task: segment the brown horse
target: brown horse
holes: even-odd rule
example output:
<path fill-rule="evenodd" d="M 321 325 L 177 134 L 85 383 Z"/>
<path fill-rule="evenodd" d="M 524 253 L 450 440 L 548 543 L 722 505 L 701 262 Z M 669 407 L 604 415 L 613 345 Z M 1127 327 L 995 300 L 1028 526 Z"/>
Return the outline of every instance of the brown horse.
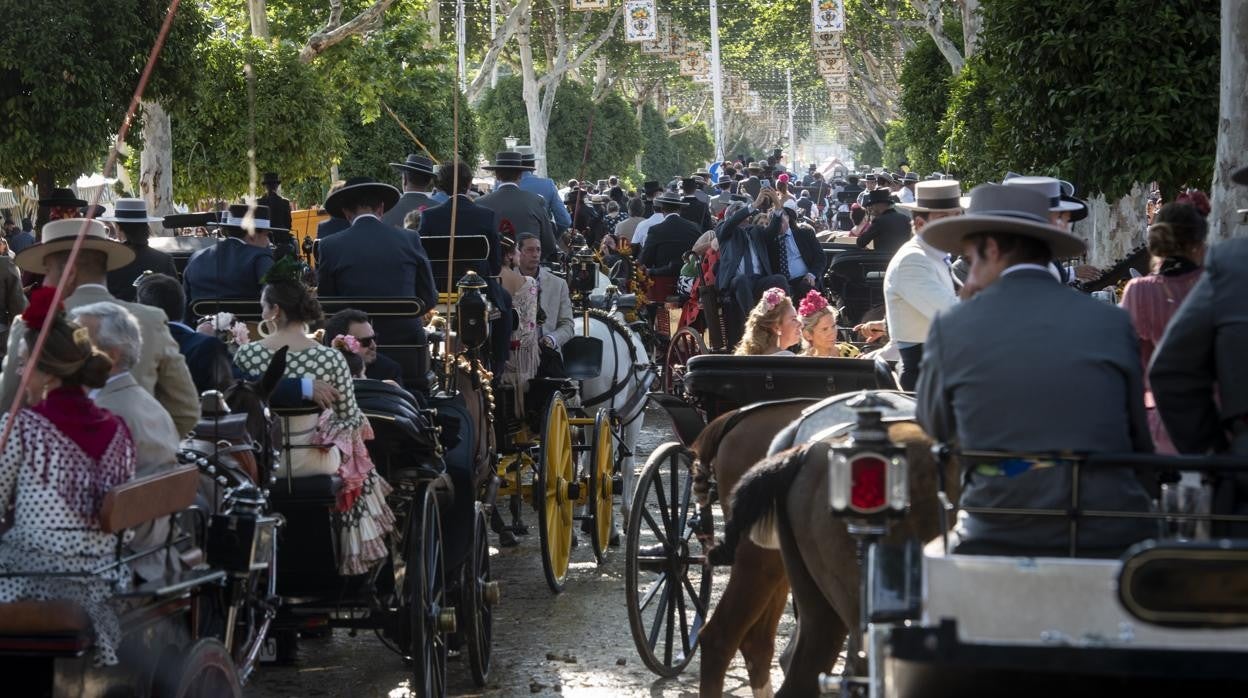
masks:
<path fill-rule="evenodd" d="M 850 628 L 856 627 L 859 616 L 859 568 L 857 562 L 857 545 L 843 522 L 828 515 L 826 459 L 806 457 L 811 448 L 823 448 L 820 442 L 799 446 L 763 460 L 742 477 L 733 496 L 734 517 L 728 524 L 724 545 L 729 548 L 740 537 L 738 552 L 745 549 L 747 537 L 741 535 L 774 512 L 783 565 L 792 589 L 798 617 L 798 633 L 791 663 L 778 697 L 816 695 L 819 672 L 831 672 Z M 926 541 L 940 534 L 938 488 L 939 467 L 931 456 L 931 441 L 914 422 L 896 422 L 889 426 L 889 439 L 906 447 L 911 503 L 909 514 L 894 526 L 885 541 L 896 542 L 908 539 Z M 952 497 L 956 498 L 956 464 L 946 466 L 945 481 Z M 823 440 L 832 445 L 843 441 L 846 435 L 841 433 Z"/>
<path fill-rule="evenodd" d="M 747 540 L 737 547 L 729 579 L 724 592 L 699 636 L 701 651 L 700 696 L 722 696 L 725 675 L 733 657 L 739 648 L 746 663 L 751 688 L 756 696 L 771 695 L 770 671 L 775 649 L 776 630 L 788 598 L 789 587 L 779 551 L 764 549 Z M 766 455 L 772 439 L 815 400 L 796 400 L 752 407 L 745 411 L 735 410 L 720 416 L 705 427 L 693 445 L 696 454 L 694 487 L 702 507 L 709 504 L 709 481 L 712 469 L 725 521 L 731 518 L 730 496 L 742 476 Z"/>
<path fill-rule="evenodd" d="M 493 376 L 480 361 L 472 361 L 460 354 L 456 359 L 455 389 L 462 393 L 474 426 L 475 438 L 473 449 L 474 475 L 473 479 L 474 485 L 478 487 L 494 473 L 494 459 L 497 452 L 496 437 L 494 426 L 494 395 L 491 383 Z"/>

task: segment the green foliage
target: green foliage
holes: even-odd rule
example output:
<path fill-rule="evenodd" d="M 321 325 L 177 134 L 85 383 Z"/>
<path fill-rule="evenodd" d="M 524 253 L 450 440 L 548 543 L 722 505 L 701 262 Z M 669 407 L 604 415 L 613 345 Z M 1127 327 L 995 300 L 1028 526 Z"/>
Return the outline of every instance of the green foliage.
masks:
<path fill-rule="evenodd" d="M 641 135 L 631 107 L 617 95 L 610 95 L 597 105 L 591 101 L 589 86 L 564 81 L 558 88 L 548 127 L 546 155 L 547 175 L 557 181 L 580 177 L 613 174 L 621 175 L 630 170 L 634 159 L 641 146 Z M 503 138 L 513 135 L 524 142 L 529 131 L 523 100 L 521 79 L 516 75 L 499 79 L 496 88 L 486 91 L 477 109 L 480 147 L 483 155 L 490 158 L 503 147 Z M 592 117 L 592 137 L 587 160 L 582 167 Z"/>
<path fill-rule="evenodd" d="M 860 169 L 867 167 L 879 166 L 883 161 L 884 157 L 883 152 L 874 138 L 866 138 L 850 148 L 856 166 Z"/>
<path fill-rule="evenodd" d="M 968 179 L 1001 177 L 1006 166 L 1016 171 L 1059 175 L 1074 182 L 1085 192 L 1102 192 L 1112 199 L 1126 194 L 1133 182 L 1159 181 L 1166 189 L 1185 183 L 1205 187 L 1212 171 L 1218 115 L 1219 0 L 1107 0 L 1076 2 L 1065 0 L 993 0 L 982 3 L 983 27 L 979 41 L 982 63 L 958 78 L 951 95 L 949 118 L 952 139 L 946 154 Z M 993 126 L 986 137 L 981 130 L 987 122 Z"/>
<path fill-rule="evenodd" d="M 174 191 L 178 201 L 197 201 L 209 198 L 234 199 L 246 193 L 249 183 L 248 154 L 250 125 L 247 82 L 244 77 L 244 64 L 249 63 L 255 68 L 255 123 L 256 165 L 259 172 L 276 171 L 293 187 L 303 180 L 327 181 L 330 165 L 344 145 L 337 95 L 327 88 L 312 67 L 299 62 L 297 48 L 287 42 L 265 42 L 261 40 L 214 38 L 201 45 L 199 60 L 202 72 L 195 86 L 195 108 L 173 123 Z"/>
<path fill-rule="evenodd" d="M 703 122 L 699 122 L 690 124 L 691 119 L 687 115 L 679 121 L 681 127 L 688 125 L 689 129 L 671 137 L 671 141 L 675 146 L 680 157 L 681 173 L 686 174 L 692 173 L 696 169 L 710 162 L 714 155 L 714 142 L 712 134 Z"/>
<path fill-rule="evenodd" d="M 64 0 L 51 7 L 44 3 L 10 3 L 3 14 L 4 40 L 0 42 L 0 178 L 15 183 L 38 178 L 67 182 L 100 163 L 108 150 L 111 137 L 119 127 L 165 14 L 166 3 L 156 0 Z M 205 28 L 195 3 L 189 3 L 178 14 L 148 93 L 152 98 L 178 92 L 194 77 L 188 58 L 190 48 L 202 37 Z"/>
<path fill-rule="evenodd" d="M 651 104 L 647 104 L 643 106 L 640 126 L 643 143 L 641 170 L 647 180 L 667 181 L 672 177 L 682 172 L 680 151 L 670 137 L 666 121 Z"/>
<path fill-rule="evenodd" d="M 1011 168 L 1008 159 L 1001 154 L 992 107 L 995 94 L 990 76 L 992 72 L 985 64 L 982 54 L 977 54 L 967 61 L 961 73 L 952 80 L 947 114 L 941 126 L 942 136 L 946 139 L 940 157 L 942 171 L 954 174 L 960 179 L 964 192 L 981 183 L 1000 180 L 1006 170 Z M 1009 131 L 1007 126 L 1003 131 L 1007 136 Z"/>
<path fill-rule="evenodd" d="M 899 170 L 903 163 L 908 164 L 907 155 L 906 127 L 903 121 L 897 120 L 892 120 L 887 125 L 884 138 L 884 147 L 882 155 L 882 163 L 884 167 L 892 171 Z"/>
<path fill-rule="evenodd" d="M 925 35 L 905 57 L 901 73 L 901 88 L 899 98 L 899 111 L 903 121 L 901 139 L 904 143 L 904 152 L 912 170 L 924 174 L 942 169 L 938 158 L 945 139 L 941 131 L 941 124 L 948 109 L 950 72 L 949 65 L 931 38 Z"/>
<path fill-rule="evenodd" d="M 367 176 L 385 182 L 399 182 L 399 176 L 388 163 L 402 161 L 408 153 L 423 153 L 388 113 L 371 122 L 365 124 L 362 114 L 355 110 L 344 110 L 342 126 L 346 139 L 346 150 L 343 154 L 339 169 L 342 177 Z M 439 162 L 449 160 L 453 142 L 452 122 L 453 76 L 423 75 L 426 85 L 411 84 L 398 96 L 388 99 L 387 103 Z M 460 99 L 460 156 L 470 163 L 475 163 L 478 150 L 478 136 L 475 120 L 462 94 Z M 411 82 L 416 83 L 420 80 L 414 76 Z"/>

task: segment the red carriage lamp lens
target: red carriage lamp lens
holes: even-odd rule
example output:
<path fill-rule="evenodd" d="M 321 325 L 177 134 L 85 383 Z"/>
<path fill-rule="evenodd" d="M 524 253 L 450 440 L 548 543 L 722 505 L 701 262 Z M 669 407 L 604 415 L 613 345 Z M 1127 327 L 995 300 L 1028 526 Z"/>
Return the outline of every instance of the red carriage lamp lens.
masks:
<path fill-rule="evenodd" d="M 887 460 L 875 454 L 865 454 L 855 457 L 851 462 L 851 479 L 850 506 L 855 510 L 866 513 L 878 511 L 886 506 Z"/>

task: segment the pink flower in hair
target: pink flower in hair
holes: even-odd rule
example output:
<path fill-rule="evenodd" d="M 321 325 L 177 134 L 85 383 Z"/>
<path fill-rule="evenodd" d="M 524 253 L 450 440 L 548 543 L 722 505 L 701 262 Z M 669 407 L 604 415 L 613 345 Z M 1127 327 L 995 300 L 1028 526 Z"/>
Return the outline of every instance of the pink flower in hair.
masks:
<path fill-rule="evenodd" d="M 762 298 L 768 311 L 773 309 L 782 302 L 788 298 L 783 290 L 774 286 L 765 291 Z"/>
<path fill-rule="evenodd" d="M 803 318 L 812 316 L 828 307 L 828 301 L 816 290 L 811 289 L 808 293 L 802 300 L 798 309 L 798 314 Z"/>
<path fill-rule="evenodd" d="M 250 342 L 251 340 L 249 329 L 245 322 L 235 322 L 230 328 L 230 332 L 232 336 L 233 342 L 236 346 L 241 346 Z"/>
<path fill-rule="evenodd" d="M 338 335 L 333 338 L 331 345 L 335 348 L 344 349 L 353 354 L 360 354 L 362 348 L 358 339 L 352 335 Z"/>

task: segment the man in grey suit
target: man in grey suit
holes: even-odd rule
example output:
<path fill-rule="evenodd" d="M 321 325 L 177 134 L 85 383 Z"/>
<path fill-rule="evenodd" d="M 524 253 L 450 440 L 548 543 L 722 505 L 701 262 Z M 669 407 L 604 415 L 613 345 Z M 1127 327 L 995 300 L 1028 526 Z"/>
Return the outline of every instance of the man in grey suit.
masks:
<path fill-rule="evenodd" d="M 409 154 L 404 163 L 389 163 L 402 173 L 403 194 L 393 208 L 389 209 L 382 217 L 383 222 L 402 228 L 408 213 L 438 205 L 431 195 L 430 190 L 436 173 L 433 161 L 426 157 L 415 154 Z"/>
<path fill-rule="evenodd" d="M 1046 266 L 1051 259 L 1083 255 L 1085 243 L 1049 223 L 1048 199 L 1034 191 L 996 185 L 982 185 L 973 190 L 967 215 L 929 222 L 920 237 L 943 252 L 966 255 L 972 265 L 968 283 L 976 295 L 935 316 L 926 340 L 917 390 L 917 419 L 934 439 L 955 445 L 960 451 L 1011 451 L 1029 453 L 1152 452 L 1152 445 L 1145 414 L 1137 338 L 1127 313 L 1060 285 Z M 975 458 L 963 457 L 963 506 L 1066 510 L 1070 506 L 1071 465 L 1058 460 Z M 1069 544 L 1069 525 L 1064 517 L 979 516 L 963 514 L 958 524 L 959 552 L 976 553 L 1026 549 L 1061 550 Z M 1151 499 L 1130 468 L 1084 469 L 1079 482 L 1081 509 L 1147 512 Z M 1078 529 L 1080 549 L 1120 549 L 1154 532 L 1151 522 L 1125 519 L 1085 518 Z"/>
<path fill-rule="evenodd" d="M 97 405 L 114 413 L 123 419 L 133 439 L 136 455 L 135 477 L 145 477 L 173 467 L 177 464 L 176 451 L 179 440 L 173 421 L 168 412 L 149 394 L 140 387 L 130 372 L 138 361 L 142 343 L 139 325 L 135 316 L 117 303 L 99 302 L 73 308 L 70 314 L 72 319 L 87 329 L 93 344 L 113 361 L 113 365 L 105 387 L 91 391 L 91 397 Z M 129 546 L 132 551 L 142 551 L 156 547 L 166 539 L 169 523 L 167 517 L 139 526 Z M 132 567 L 147 581 L 162 576 L 166 560 L 163 552 L 134 560 Z"/>
<path fill-rule="evenodd" d="M 507 151 L 497 153 L 495 163 L 484 168 L 493 171 L 498 183 L 494 191 L 473 202 L 497 213 L 498 233 L 513 238 L 521 233 L 533 233 L 538 235 L 541 242 L 543 259 L 549 259 L 559 251 L 552 223 L 547 213 L 546 202 L 541 196 L 521 189 L 519 183 L 522 174 L 533 169 L 532 165 L 525 164 L 520 153 Z"/>
<path fill-rule="evenodd" d="M 44 285 L 55 286 L 64 274 L 72 272 L 73 278 L 66 288 L 65 307 L 70 310 L 80 306 L 104 301 L 117 303 L 131 312 L 138 321 L 142 338 L 139 360 L 133 370 L 133 379 L 169 412 L 179 433 L 184 434 L 193 429 L 200 416 L 198 395 L 184 358 L 169 331 L 165 313 L 159 309 L 138 304 L 122 302 L 109 294 L 106 287 L 107 271 L 120 268 L 134 259 L 133 252 L 123 245 L 108 238 L 104 225 L 95 220 L 88 223 L 87 234 L 72 271 L 66 269 L 70 249 L 84 220 L 64 219 L 46 224 L 42 232 L 43 242 L 27 248 L 15 258 L 19 268 L 32 273 L 45 274 Z M 14 324 L 0 382 L 0 409 L 7 409 L 15 398 L 20 377 L 21 347 L 24 326 L 19 318 Z"/>

